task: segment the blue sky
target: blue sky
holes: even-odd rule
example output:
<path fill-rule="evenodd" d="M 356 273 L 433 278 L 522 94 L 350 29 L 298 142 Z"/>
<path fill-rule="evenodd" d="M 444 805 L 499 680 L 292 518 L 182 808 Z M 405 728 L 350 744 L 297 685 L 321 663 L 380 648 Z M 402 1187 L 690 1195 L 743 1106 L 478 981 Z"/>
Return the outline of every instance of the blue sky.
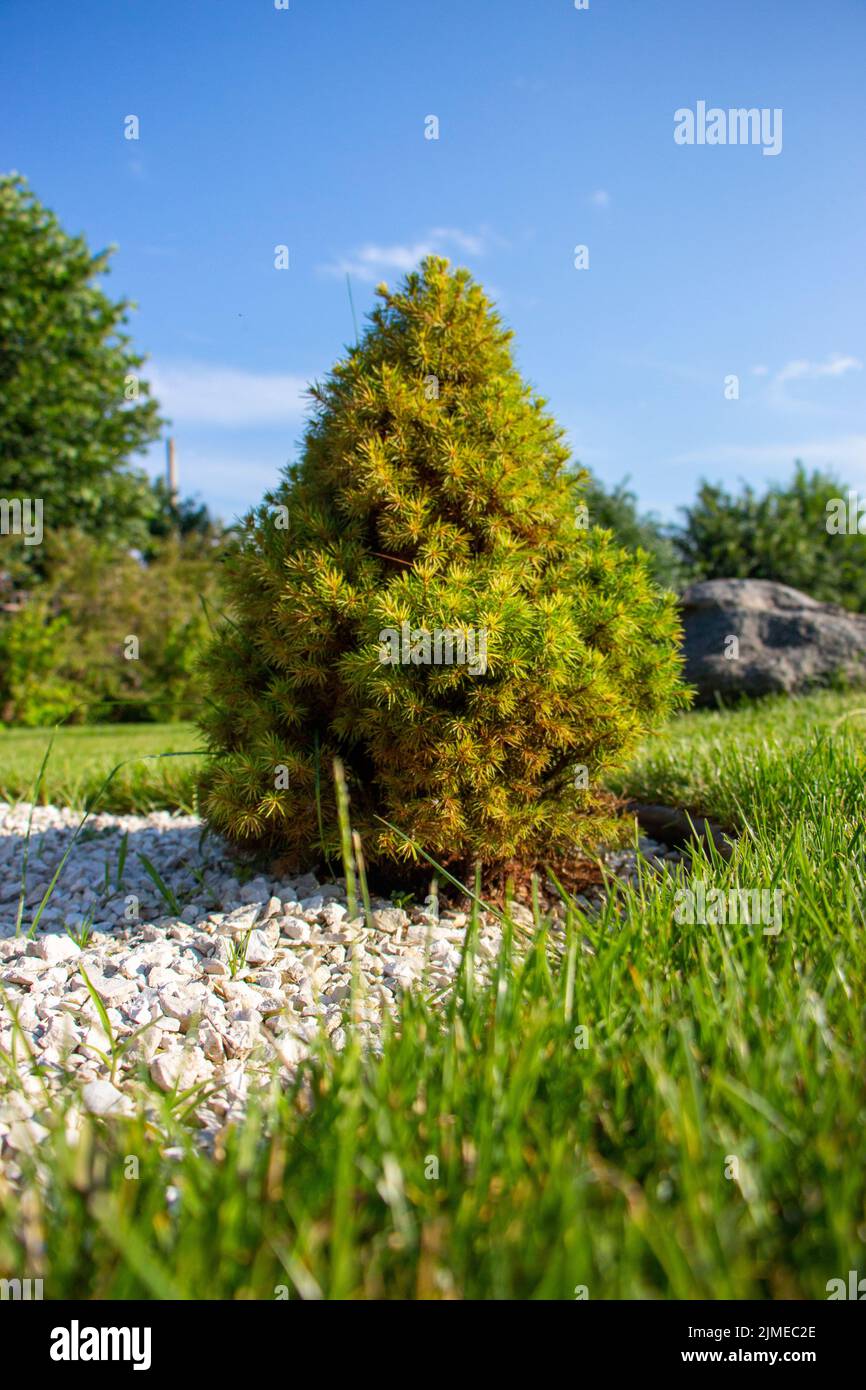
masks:
<path fill-rule="evenodd" d="M 19 169 L 70 231 L 83 232 L 94 248 L 119 244 L 107 289 L 138 301 L 131 329 L 173 427 L 184 491 L 198 493 L 227 519 L 256 501 L 296 451 L 303 427 L 304 383 L 325 371 L 354 335 L 345 277 L 350 272 L 358 318 L 370 308 L 376 281 L 394 282 L 429 248 L 467 265 L 490 291 L 515 334 L 518 363 L 566 428 L 575 455 L 610 484 L 629 474 L 643 504 L 670 518 L 692 497 L 700 477 L 760 484 L 788 474 L 796 455 L 866 489 L 866 81 L 866 2 L 859 0 L 593 0 L 585 11 L 566 0 L 293 0 L 286 11 L 259 0 L 0 0 L 0 169 Z M 782 150 L 770 157 L 757 145 L 677 145 L 674 112 L 707 107 L 782 109 Z M 288 245 L 290 269 L 274 269 L 274 247 Z M 589 269 L 574 268 L 575 246 L 589 247 Z M 128 115 L 139 118 L 139 140 L 123 138 Z M 739 399 L 725 399 L 725 378 L 739 377 Z M 424 138 L 429 115 L 439 118 L 439 140 Z"/>

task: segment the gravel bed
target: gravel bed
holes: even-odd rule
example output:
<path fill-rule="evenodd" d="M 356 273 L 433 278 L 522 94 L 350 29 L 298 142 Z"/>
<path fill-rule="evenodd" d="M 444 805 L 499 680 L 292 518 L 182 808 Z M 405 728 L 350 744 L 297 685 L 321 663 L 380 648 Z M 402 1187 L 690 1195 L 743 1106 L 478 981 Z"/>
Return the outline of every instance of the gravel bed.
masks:
<path fill-rule="evenodd" d="M 401 992 L 413 987 L 443 1001 L 454 984 L 467 928 L 467 915 L 429 898 L 423 908 L 374 899 L 371 926 L 348 914 L 344 885 L 307 876 L 284 879 L 244 875 L 222 841 L 205 834 L 198 818 L 161 812 L 138 816 L 92 816 L 71 853 L 33 940 L 26 935 L 35 912 L 80 820 L 80 813 L 52 806 L 34 807 L 22 932 L 15 933 L 29 805 L 0 803 L 0 1048 L 16 1067 L 21 1086 L 12 1085 L 7 1066 L 0 1075 L 0 1168 L 14 1181 L 19 1153 L 34 1148 L 47 1133 L 42 1112 L 54 1094 L 76 1092 L 66 1123 L 74 1127 L 84 1110 L 100 1116 L 144 1111 L 158 1120 L 153 1088 L 173 1099 L 186 1093 L 204 1144 L 214 1146 L 225 1126 L 240 1118 L 251 1093 L 279 1078 L 286 1083 L 323 1028 L 337 1050 L 345 1046 L 348 1010 L 366 1043 L 375 1050 L 386 1015 L 395 1015 Z M 482 913 L 476 967 L 482 978 L 499 951 L 500 929 L 495 916 Z M 639 867 L 633 849 L 604 855 L 610 873 L 621 879 L 635 879 Z M 652 840 L 640 840 L 640 853 L 658 870 L 680 857 Z M 111 1080 L 112 1042 L 84 981 L 85 972 L 107 1012 L 119 1057 Z M 514 906 L 517 924 L 532 927 L 529 910 Z M 353 973 L 359 985 L 352 1000 Z"/>

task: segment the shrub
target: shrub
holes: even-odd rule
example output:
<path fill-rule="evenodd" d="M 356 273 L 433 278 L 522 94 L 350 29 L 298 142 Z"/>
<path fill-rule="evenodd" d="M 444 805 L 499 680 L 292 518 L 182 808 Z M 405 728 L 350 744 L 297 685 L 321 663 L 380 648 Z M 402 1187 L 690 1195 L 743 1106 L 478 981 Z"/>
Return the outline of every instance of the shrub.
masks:
<path fill-rule="evenodd" d="M 53 616 L 47 599 L 41 596 L 0 620 L 0 720 L 7 723 L 19 723 L 35 727 L 51 725 L 65 718 L 79 701 L 79 693 L 74 685 L 57 671 L 58 653 L 66 648 L 68 620 L 65 616 Z"/>
<path fill-rule="evenodd" d="M 430 257 L 396 294 L 379 287 L 380 302 L 362 339 L 312 392 L 315 405 L 301 459 L 249 517 L 224 566 L 231 617 L 206 659 L 210 685 L 203 724 L 213 755 L 202 781 L 203 806 L 214 827 L 239 843 L 308 867 L 339 844 L 329 772 L 333 755 L 342 757 L 368 861 L 416 860 L 420 849 L 451 865 L 531 863 L 595 843 L 609 809 L 597 788 L 599 771 L 634 743 L 681 698 L 674 600 L 651 584 L 644 561 L 617 548 L 608 533 L 579 528 L 579 480 L 569 475 L 560 431 L 512 365 L 509 333 L 467 272 Z M 436 664 L 435 636 L 449 630 L 475 640 L 475 661 Z M 588 769 L 588 789 L 576 784 L 575 765 Z"/>
<path fill-rule="evenodd" d="M 789 483 L 771 485 L 762 496 L 746 484 L 738 495 L 728 494 L 722 487 L 703 483 L 694 506 L 685 510 L 686 521 L 676 541 L 684 564 L 695 579 L 753 578 L 777 581 L 803 591 L 814 598 L 858 611 L 866 611 L 866 534 L 830 534 L 827 529 L 827 502 L 837 498 L 847 498 L 848 488 L 831 475 L 817 470 L 809 474 L 799 462 Z"/>
<path fill-rule="evenodd" d="M 194 716 L 200 699 L 201 651 L 210 633 L 201 598 L 215 595 L 216 573 L 213 551 L 197 539 L 156 541 L 149 563 L 79 533 L 50 538 L 46 551 L 47 576 L 12 611 L 0 616 L 0 716 L 5 722 L 37 726 L 65 719 L 75 722 L 169 721 Z M 138 656 L 127 659 L 127 637 L 138 638 Z"/>

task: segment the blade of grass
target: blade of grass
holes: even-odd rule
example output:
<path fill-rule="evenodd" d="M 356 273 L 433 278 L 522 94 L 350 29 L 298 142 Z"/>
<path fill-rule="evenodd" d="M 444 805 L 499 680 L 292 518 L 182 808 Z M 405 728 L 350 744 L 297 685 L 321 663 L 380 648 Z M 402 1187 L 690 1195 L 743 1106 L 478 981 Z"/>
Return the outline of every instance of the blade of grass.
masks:
<path fill-rule="evenodd" d="M 145 854 L 138 852 L 137 857 L 148 875 L 153 882 L 164 901 L 173 915 L 179 917 L 181 913 L 181 908 L 177 898 L 172 889 L 167 885 L 154 864 Z"/>
<path fill-rule="evenodd" d="M 358 902 L 349 810 L 349 800 L 343 765 L 340 759 L 334 758 L 333 769 L 336 788 L 338 819 L 340 831 L 342 855 L 346 885 L 348 911 L 350 920 L 358 917 Z"/>
<path fill-rule="evenodd" d="M 117 890 L 120 890 L 122 886 L 123 875 L 127 858 L 129 833 L 127 829 L 122 838 L 118 858 L 118 862 L 115 881 Z"/>
<path fill-rule="evenodd" d="M 59 725 L 55 725 L 46 748 L 33 788 L 23 849 L 21 887 L 16 917 L 15 936 L 19 936 L 22 922 L 26 896 L 26 887 L 33 814 L 35 806 L 55 739 Z"/>

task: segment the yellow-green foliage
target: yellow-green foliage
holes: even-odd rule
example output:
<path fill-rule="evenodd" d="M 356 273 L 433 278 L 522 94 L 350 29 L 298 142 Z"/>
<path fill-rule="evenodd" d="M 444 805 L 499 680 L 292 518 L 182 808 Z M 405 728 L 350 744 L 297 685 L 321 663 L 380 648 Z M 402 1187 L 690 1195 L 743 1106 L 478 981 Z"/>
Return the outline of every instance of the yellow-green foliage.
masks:
<path fill-rule="evenodd" d="M 418 846 L 441 861 L 498 865 L 518 857 L 526 862 L 595 842 L 603 800 L 596 790 L 600 771 L 625 752 L 681 699 L 674 601 L 654 588 L 642 559 L 616 547 L 610 534 L 582 526 L 579 480 L 569 474 L 561 432 L 513 367 L 509 334 L 469 274 L 432 257 L 393 295 L 383 287 L 364 337 L 313 391 L 315 406 L 301 461 L 246 521 L 243 536 L 224 565 L 230 618 L 208 655 L 210 696 L 203 722 L 213 756 L 203 779 L 203 804 L 214 827 L 248 847 L 273 851 L 310 866 L 338 843 L 330 770 L 334 754 L 345 762 L 355 824 L 371 862 L 412 858 Z M 414 632 L 461 629 L 476 640 L 476 665 L 386 664 L 383 633 L 406 622 Z M 575 765 L 587 767 L 589 788 L 576 787 Z M 384 818 L 412 838 L 411 846 L 381 823 Z M 478 657 L 486 633 L 486 671 Z"/>

